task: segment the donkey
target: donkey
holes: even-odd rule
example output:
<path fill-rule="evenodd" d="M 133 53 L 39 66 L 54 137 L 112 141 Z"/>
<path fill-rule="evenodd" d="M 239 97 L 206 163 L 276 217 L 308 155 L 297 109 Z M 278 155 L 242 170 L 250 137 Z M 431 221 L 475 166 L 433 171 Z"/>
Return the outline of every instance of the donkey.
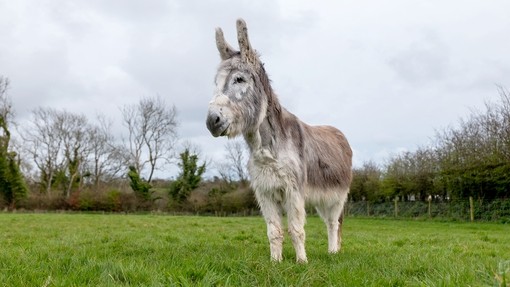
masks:
<path fill-rule="evenodd" d="M 343 133 L 331 126 L 311 126 L 304 123 L 282 106 L 272 88 L 268 77 L 256 51 L 252 48 L 248 38 L 246 22 L 241 19 L 237 19 L 237 34 L 240 51 L 237 51 L 226 42 L 221 28 L 216 28 L 216 43 L 221 59 L 215 79 L 216 86 L 213 98 L 209 105 L 206 123 L 208 129 L 214 137 L 223 136 L 230 138 L 242 135 L 247 143 L 250 153 L 248 168 L 251 184 L 267 226 L 267 235 L 269 240 L 271 259 L 278 262 L 282 260 L 283 233 L 282 228 L 282 213 L 286 212 L 288 219 L 288 229 L 296 254 L 296 261 L 302 263 L 307 262 L 305 247 L 305 201 L 313 204 L 326 225 L 328 232 L 328 252 L 333 253 L 338 252 L 341 244 L 343 209 L 349 190 L 352 178 L 352 151 Z"/>

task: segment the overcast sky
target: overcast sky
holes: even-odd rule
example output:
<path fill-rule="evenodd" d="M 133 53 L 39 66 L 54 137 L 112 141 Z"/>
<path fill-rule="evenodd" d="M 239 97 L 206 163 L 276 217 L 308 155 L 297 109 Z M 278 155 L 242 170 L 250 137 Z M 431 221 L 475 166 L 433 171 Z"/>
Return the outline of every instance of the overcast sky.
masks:
<path fill-rule="evenodd" d="M 510 0 L 474 1 L 297 1 L 293 0 L 233 1 L 212 1 L 58 0 L 0 0 L 0 74 L 11 79 L 11 95 L 20 125 L 28 119 L 31 111 L 39 106 L 52 107 L 85 114 L 92 119 L 98 111 L 115 120 L 120 129 L 120 105 L 137 103 L 140 98 L 159 95 L 178 109 L 180 138 L 198 145 L 203 155 L 212 160 L 221 160 L 227 139 L 213 138 L 206 129 L 205 120 L 208 103 L 212 97 L 214 77 L 219 61 L 214 38 L 215 27 L 222 27 L 228 41 L 236 47 L 235 20 L 240 17 L 246 20 L 252 45 L 259 52 L 283 106 L 307 123 L 334 125 L 346 134 L 354 151 L 354 164 L 359 165 L 369 159 L 382 164 L 392 154 L 426 145 L 438 130 L 454 125 L 474 109 L 483 109 L 484 102 L 498 99 L 496 84 L 510 89 Z"/>

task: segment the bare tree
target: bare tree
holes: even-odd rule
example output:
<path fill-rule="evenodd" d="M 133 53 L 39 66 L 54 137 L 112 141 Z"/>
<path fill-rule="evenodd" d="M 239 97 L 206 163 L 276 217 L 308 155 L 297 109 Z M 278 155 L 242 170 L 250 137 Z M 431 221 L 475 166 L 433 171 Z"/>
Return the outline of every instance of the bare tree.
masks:
<path fill-rule="evenodd" d="M 90 126 L 88 133 L 89 133 L 90 152 L 88 161 L 87 163 L 89 172 L 92 178 L 93 185 L 97 190 L 99 187 L 101 182 L 106 182 L 117 176 L 125 168 L 127 161 L 126 154 L 122 146 L 116 144 L 115 139 L 112 132 L 111 133 L 112 122 L 107 120 L 104 116 L 98 114 L 97 119 L 98 123 Z"/>
<path fill-rule="evenodd" d="M 83 115 L 79 115 L 66 112 L 61 112 L 57 120 L 61 128 L 59 131 L 62 138 L 64 157 L 64 164 L 63 169 L 67 175 L 67 179 L 65 192 L 65 196 L 69 198 L 72 188 L 81 184 L 82 180 L 78 180 L 83 173 L 84 164 L 90 148 L 90 140 L 88 130 L 88 119 Z"/>
<path fill-rule="evenodd" d="M 217 169 L 220 175 L 225 181 L 230 182 L 234 180 L 238 180 L 242 183 L 246 183 L 248 179 L 246 167 L 247 161 L 247 148 L 244 142 L 237 140 L 229 141 L 225 146 L 226 155 L 225 156 L 225 161 L 221 162 L 217 167 Z"/>
<path fill-rule="evenodd" d="M 26 152 L 32 159 L 40 174 L 39 173 L 41 187 L 48 193 L 51 191 L 51 186 L 55 176 L 61 165 L 61 152 L 63 143 L 61 138 L 57 133 L 57 124 L 55 121 L 56 115 L 56 111 L 52 109 L 39 108 L 32 111 L 32 118 L 30 124 L 23 129 L 20 134 L 25 143 L 24 147 Z"/>
<path fill-rule="evenodd" d="M 177 112 L 175 106 L 167 106 L 164 100 L 158 96 L 151 98 L 143 98 L 137 105 L 126 105 L 121 109 L 125 126 L 128 128 L 128 142 L 126 145 L 130 155 L 130 165 L 134 166 L 137 172 L 140 173 L 148 166 L 148 174 L 147 181 L 151 182 L 154 172 L 162 162 L 167 164 L 174 154 L 172 154 L 177 137 Z"/>
<path fill-rule="evenodd" d="M 24 140 L 27 153 L 31 156 L 40 173 L 41 184 L 47 192 L 51 191 L 52 185 L 58 172 L 66 178 L 61 183 L 63 186 L 65 196 L 69 197 L 72 188 L 82 182 L 79 179 L 83 173 L 86 158 L 90 150 L 89 125 L 87 119 L 84 115 L 78 115 L 64 111 L 60 111 L 50 108 L 38 108 L 32 112 L 32 118 L 31 122 L 21 133 Z"/>

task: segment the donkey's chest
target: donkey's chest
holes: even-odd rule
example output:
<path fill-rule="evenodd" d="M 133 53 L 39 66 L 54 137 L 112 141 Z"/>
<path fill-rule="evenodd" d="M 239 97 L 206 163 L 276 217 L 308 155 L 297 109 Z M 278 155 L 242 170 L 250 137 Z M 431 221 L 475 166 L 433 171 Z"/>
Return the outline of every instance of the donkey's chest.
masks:
<path fill-rule="evenodd" d="M 275 190 L 287 190 L 298 189 L 299 175 L 300 174 L 299 167 L 290 157 L 284 157 L 276 158 L 267 153 L 262 152 L 251 156 L 248 166 L 248 170 L 250 174 L 252 186 L 256 191 L 261 192 L 267 191 L 271 192 Z"/>

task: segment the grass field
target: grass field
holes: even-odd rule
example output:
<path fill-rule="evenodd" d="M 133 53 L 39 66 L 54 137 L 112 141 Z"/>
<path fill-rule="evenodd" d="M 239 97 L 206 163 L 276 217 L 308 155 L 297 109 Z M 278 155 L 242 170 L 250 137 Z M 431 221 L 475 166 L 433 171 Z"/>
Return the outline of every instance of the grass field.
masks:
<path fill-rule="evenodd" d="M 510 268 L 510 225 L 482 223 L 463 223 L 349 218 L 345 220 L 343 248 L 341 254 L 327 255 L 327 241 L 325 227 L 318 217 L 309 217 L 307 225 L 307 248 L 309 264 L 297 265 L 289 238 L 285 239 L 284 262 L 277 264 L 270 262 L 264 221 L 260 217 L 234 218 L 161 216 L 157 215 L 34 214 L 0 214 L 0 286 L 504 286 L 510 283 L 510 272 L 503 269 Z"/>

